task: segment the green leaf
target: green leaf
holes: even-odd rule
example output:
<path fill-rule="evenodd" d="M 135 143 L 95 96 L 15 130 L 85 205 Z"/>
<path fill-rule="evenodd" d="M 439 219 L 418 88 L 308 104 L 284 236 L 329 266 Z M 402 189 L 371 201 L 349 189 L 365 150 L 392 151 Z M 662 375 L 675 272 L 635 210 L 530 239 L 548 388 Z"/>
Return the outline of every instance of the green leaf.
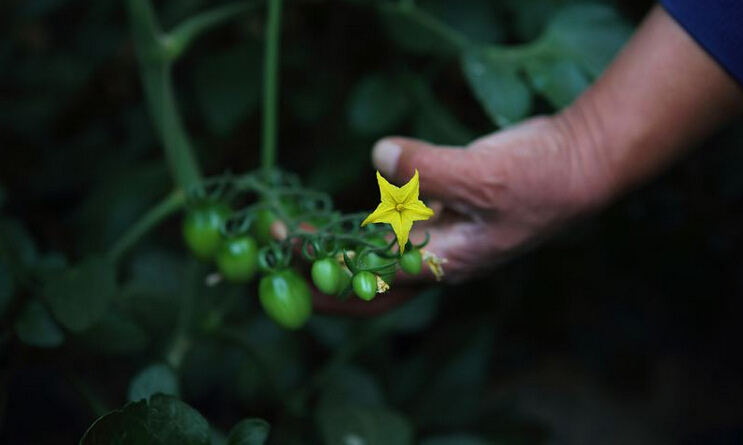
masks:
<path fill-rule="evenodd" d="M 348 365 L 334 371 L 325 391 L 332 396 L 357 405 L 367 407 L 382 407 L 385 403 L 383 390 L 373 374 L 359 367 Z"/>
<path fill-rule="evenodd" d="M 415 135 L 419 138 L 435 144 L 444 145 L 464 145 L 475 139 L 475 134 L 458 120 L 444 104 L 434 95 L 424 79 L 417 76 L 411 76 L 409 83 L 414 97 L 416 114 L 414 120 Z"/>
<path fill-rule="evenodd" d="M 112 265 L 103 257 L 91 256 L 78 265 L 49 275 L 43 285 L 42 293 L 56 319 L 64 326 L 74 332 L 81 332 L 90 328 L 102 320 L 116 291 L 115 271 Z"/>
<path fill-rule="evenodd" d="M 456 54 L 459 49 L 467 44 L 465 36 L 450 28 L 436 17 L 424 11 L 412 8 L 407 8 L 394 4 L 382 4 L 380 17 L 383 26 L 390 39 L 402 48 L 413 53 L 424 54 Z"/>
<path fill-rule="evenodd" d="M 9 261 L 16 261 L 22 265 L 28 267 L 33 266 L 37 260 L 38 256 L 37 246 L 24 226 L 19 221 L 9 218 L 0 218 L 0 254 L 4 254 Z"/>
<path fill-rule="evenodd" d="M 251 42 L 223 52 L 209 54 L 202 57 L 194 72 L 196 98 L 202 114 L 211 131 L 221 136 L 226 135 L 233 131 L 237 124 L 244 120 L 257 109 L 261 94 L 262 47 L 256 42 Z"/>
<path fill-rule="evenodd" d="M 428 0 L 415 6 L 431 13 L 452 28 L 474 41 L 480 43 L 495 43 L 503 40 L 506 33 L 501 19 L 503 15 L 499 8 L 498 2 L 490 0 L 469 0 L 465 2 L 458 0 Z"/>
<path fill-rule="evenodd" d="M 175 396 L 179 396 L 178 385 L 178 378 L 174 371 L 168 366 L 164 364 L 154 364 L 140 371 L 132 380 L 129 387 L 128 398 L 131 401 L 138 401 L 144 399 L 149 400 L 151 396 L 158 393 Z"/>
<path fill-rule="evenodd" d="M 500 126 L 506 126 L 522 119 L 529 114 L 531 106 L 531 93 L 519 75 L 517 69 L 518 65 L 497 54 L 493 54 L 486 49 L 469 51 L 465 53 L 461 60 L 463 71 L 475 96 L 495 123 Z"/>
<path fill-rule="evenodd" d="M 118 310 L 107 311 L 101 322 L 86 331 L 78 337 L 88 348 L 96 352 L 113 355 L 130 355 L 141 352 L 149 345 L 149 340 L 147 332 L 128 314 Z"/>
<path fill-rule="evenodd" d="M 346 445 L 353 444 L 376 445 L 409 445 L 413 443 L 413 433 L 411 425 L 405 418 L 393 411 L 380 408 L 366 408 L 345 403 L 341 400 L 326 398 L 321 401 L 317 414 L 317 420 L 325 445 Z"/>
<path fill-rule="evenodd" d="M 126 444 L 171 445 L 210 445 L 210 431 L 208 423 L 196 410 L 174 397 L 160 394 L 155 394 L 149 402 L 143 401 L 129 403 L 120 410 L 115 410 L 99 418 L 88 430 L 80 441 L 80 445 L 121 445 Z"/>
<path fill-rule="evenodd" d="M 560 109 L 570 104 L 589 86 L 591 82 L 586 72 L 582 70 L 578 63 L 567 59 L 556 59 L 541 57 L 525 60 L 524 66 L 533 88 L 547 99 L 555 109 Z"/>
<path fill-rule="evenodd" d="M 246 419 L 238 423 L 230 432 L 227 443 L 229 445 L 264 445 L 269 437 L 270 425 L 265 420 L 254 418 Z"/>
<path fill-rule="evenodd" d="M 64 334 L 54 321 L 48 311 L 42 303 L 36 299 L 31 299 L 26 305 L 15 322 L 14 328 L 16 334 L 23 343 L 32 346 L 47 348 L 51 348 L 59 346 L 63 343 L 65 338 Z"/>
<path fill-rule="evenodd" d="M 598 77 L 631 35 L 632 29 L 611 6 L 597 4 L 578 4 L 568 6 L 560 10 L 551 21 L 546 32 L 546 38 L 554 46 L 553 53 L 557 56 L 569 57 L 580 63 L 585 70 L 594 78 Z"/>
<path fill-rule="evenodd" d="M 348 119 L 350 127 L 359 134 L 370 136 L 377 136 L 395 130 L 402 122 L 408 114 L 410 107 L 409 97 L 402 85 L 393 78 L 387 75 L 376 73 L 363 78 L 355 87 L 351 93 L 348 110 Z"/>
<path fill-rule="evenodd" d="M 14 285 L 13 278 L 10 271 L 1 259 L 0 261 L 0 316 L 2 316 L 7 306 L 11 302 L 14 292 Z"/>
<path fill-rule="evenodd" d="M 420 442 L 420 445 L 492 445 L 492 443 L 468 434 L 460 434 L 456 435 L 438 436 L 426 439 Z"/>

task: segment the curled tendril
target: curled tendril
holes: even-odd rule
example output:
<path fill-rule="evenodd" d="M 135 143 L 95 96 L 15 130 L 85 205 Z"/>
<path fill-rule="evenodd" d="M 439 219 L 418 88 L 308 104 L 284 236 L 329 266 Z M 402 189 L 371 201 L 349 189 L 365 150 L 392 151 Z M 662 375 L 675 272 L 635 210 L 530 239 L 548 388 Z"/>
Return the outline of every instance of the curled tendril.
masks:
<path fill-rule="evenodd" d="M 303 258 L 309 262 L 324 257 L 342 257 L 350 272 L 369 271 L 381 276 L 398 271 L 398 255 L 394 248 L 396 243 L 393 230 L 388 225 L 372 224 L 361 227 L 361 223 L 366 217 L 366 213 L 343 214 L 334 209 L 331 197 L 327 194 L 304 188 L 296 175 L 277 170 L 251 172 L 241 175 L 235 175 L 229 172 L 205 179 L 202 183 L 188 190 L 188 205 L 192 206 L 203 201 L 222 201 L 230 204 L 252 202 L 237 211 L 226 221 L 221 230 L 224 237 L 248 233 L 261 211 L 268 210 L 286 225 L 288 235 L 285 239 L 273 242 L 260 251 L 258 259 L 260 267 L 265 271 L 274 271 L 288 266 L 291 262 L 293 249 L 298 246 Z M 387 263 L 372 267 L 366 264 L 366 258 L 372 253 L 391 261 Z M 411 246 L 419 249 L 427 245 L 430 238 L 428 232 L 423 243 Z"/>

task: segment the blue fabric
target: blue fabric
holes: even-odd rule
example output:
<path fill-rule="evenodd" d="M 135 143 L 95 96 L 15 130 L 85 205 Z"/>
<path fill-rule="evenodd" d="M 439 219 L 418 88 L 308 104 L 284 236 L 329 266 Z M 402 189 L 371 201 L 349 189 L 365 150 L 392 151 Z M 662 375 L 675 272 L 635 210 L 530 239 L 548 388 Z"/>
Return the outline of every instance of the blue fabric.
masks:
<path fill-rule="evenodd" d="M 659 0 L 666 9 L 687 32 L 740 83 L 743 84 L 743 0 Z"/>

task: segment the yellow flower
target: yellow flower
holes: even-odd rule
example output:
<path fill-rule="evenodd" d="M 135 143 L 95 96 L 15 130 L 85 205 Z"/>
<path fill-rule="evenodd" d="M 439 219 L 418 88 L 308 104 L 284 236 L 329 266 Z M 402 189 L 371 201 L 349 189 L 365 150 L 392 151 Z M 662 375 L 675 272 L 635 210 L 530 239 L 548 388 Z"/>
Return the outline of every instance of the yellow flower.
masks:
<path fill-rule="evenodd" d="M 380 190 L 381 202 L 375 211 L 364 220 L 361 225 L 363 226 L 369 223 L 389 223 L 396 234 L 401 255 L 403 253 L 414 221 L 427 220 L 435 213 L 419 199 L 419 176 L 416 168 L 413 178 L 408 183 L 401 187 L 397 187 L 391 184 L 377 171 L 377 177 Z"/>

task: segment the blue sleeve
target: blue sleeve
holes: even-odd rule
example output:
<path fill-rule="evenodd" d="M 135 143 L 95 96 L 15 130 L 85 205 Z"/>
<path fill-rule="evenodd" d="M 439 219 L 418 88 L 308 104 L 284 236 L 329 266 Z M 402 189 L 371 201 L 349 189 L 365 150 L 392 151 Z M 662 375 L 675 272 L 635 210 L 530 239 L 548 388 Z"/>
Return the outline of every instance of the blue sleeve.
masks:
<path fill-rule="evenodd" d="M 743 0 L 659 0 L 673 18 L 715 59 L 740 83 L 743 84 Z"/>

